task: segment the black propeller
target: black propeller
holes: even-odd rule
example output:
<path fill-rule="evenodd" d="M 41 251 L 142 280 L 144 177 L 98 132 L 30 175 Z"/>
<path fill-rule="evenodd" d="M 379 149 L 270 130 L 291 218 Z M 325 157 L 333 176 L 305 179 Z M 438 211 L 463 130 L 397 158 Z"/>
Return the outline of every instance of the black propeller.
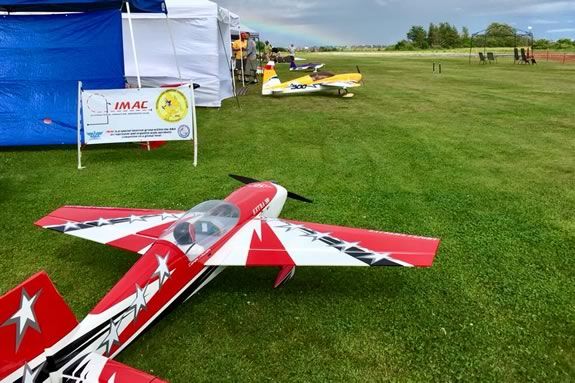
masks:
<path fill-rule="evenodd" d="M 245 184 L 248 184 L 257 182 L 261 182 L 262 181 L 256 179 L 239 175 L 229 174 L 230 177 L 236 180 Z M 312 200 L 300 195 L 290 191 L 288 191 L 287 197 L 296 200 L 303 202 L 310 203 L 314 202 Z"/>
<path fill-rule="evenodd" d="M 359 67 L 360 66 L 356 65 L 357 73 L 362 74 Z M 362 75 L 361 84 L 365 86 L 365 82 L 363 78 L 363 75 Z"/>

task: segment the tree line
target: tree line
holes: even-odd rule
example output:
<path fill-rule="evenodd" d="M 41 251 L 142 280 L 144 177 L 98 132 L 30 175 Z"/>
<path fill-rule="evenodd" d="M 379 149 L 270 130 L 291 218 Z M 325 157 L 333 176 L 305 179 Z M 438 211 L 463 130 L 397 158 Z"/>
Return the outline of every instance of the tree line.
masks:
<path fill-rule="evenodd" d="M 414 50 L 437 49 L 446 49 L 468 47 L 470 46 L 472 37 L 469 32 L 468 28 L 464 26 L 460 32 L 456 26 L 446 22 L 442 22 L 437 24 L 430 23 L 427 29 L 420 25 L 415 25 L 410 28 L 406 35 L 407 38 L 398 42 L 387 49 L 396 50 Z M 473 46 L 480 47 L 486 46 L 497 47 L 531 46 L 530 36 L 516 35 L 517 30 L 509 24 L 493 22 L 489 25 L 481 36 L 476 36 L 473 40 Z M 544 39 L 533 40 L 533 46 L 537 49 L 568 49 L 575 48 L 575 41 L 568 39 L 561 39 L 556 41 L 552 41 Z"/>

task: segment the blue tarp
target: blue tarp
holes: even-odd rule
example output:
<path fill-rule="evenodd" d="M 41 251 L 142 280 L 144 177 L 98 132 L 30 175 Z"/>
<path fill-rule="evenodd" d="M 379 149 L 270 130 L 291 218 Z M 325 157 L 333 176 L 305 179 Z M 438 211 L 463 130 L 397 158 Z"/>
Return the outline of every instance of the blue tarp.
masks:
<path fill-rule="evenodd" d="M 121 14 L 119 10 L 62 15 L 0 16 L 0 146 L 27 145 L 69 144 L 76 143 L 77 99 L 78 80 L 82 81 L 85 89 L 124 88 L 124 69 Z M 50 125 L 44 122 L 45 117 L 53 121 Z"/>
<path fill-rule="evenodd" d="M 0 9 L 9 12 L 85 12 L 97 10 L 121 9 L 123 5 L 123 0 L 0 0 Z M 131 11 L 135 12 L 166 13 L 166 8 L 164 0 L 129 0 Z"/>

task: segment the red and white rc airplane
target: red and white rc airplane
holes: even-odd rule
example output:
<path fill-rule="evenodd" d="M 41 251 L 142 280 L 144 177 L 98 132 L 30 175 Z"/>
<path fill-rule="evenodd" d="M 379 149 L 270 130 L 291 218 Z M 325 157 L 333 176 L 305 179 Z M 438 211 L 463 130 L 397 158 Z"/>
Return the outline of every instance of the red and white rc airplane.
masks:
<path fill-rule="evenodd" d="M 162 314 L 189 299 L 227 266 L 273 266 L 281 268 L 275 282 L 276 288 L 293 276 L 296 266 L 431 266 L 439 244 L 438 239 L 287 220 L 278 218 L 287 197 L 312 202 L 272 182 L 261 182 L 246 177 L 232 176 L 246 184 L 223 200 L 203 202 L 187 212 L 177 211 L 65 206 L 54 211 L 35 223 L 42 227 L 139 253 L 141 257 L 85 318 L 79 323 L 46 274 L 41 271 L 0 298 L 0 382 L 77 382 L 136 383 L 151 382 L 162 383 L 160 379 L 111 360 Z"/>

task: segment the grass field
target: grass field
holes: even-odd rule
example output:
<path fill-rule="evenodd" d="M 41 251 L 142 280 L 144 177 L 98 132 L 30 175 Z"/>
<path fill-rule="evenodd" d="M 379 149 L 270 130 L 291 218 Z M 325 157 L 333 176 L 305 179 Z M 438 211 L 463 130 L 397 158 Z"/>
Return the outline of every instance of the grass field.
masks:
<path fill-rule="evenodd" d="M 193 169 L 190 143 L 173 143 L 150 153 L 128 146 L 90 147 L 83 155 L 87 169 L 76 171 L 74 148 L 34 148 L 0 151 L 0 205 L 3 226 L 0 235 L 0 292 L 4 292 L 38 270 L 45 268 L 79 318 L 83 317 L 137 258 L 133 254 L 34 227 L 33 221 L 64 204 L 187 209 L 204 200 L 223 198 L 240 184 L 227 177 L 230 172 L 274 181 L 315 200 L 314 205 L 288 201 L 282 215 L 287 218 L 441 237 L 442 243 L 434 266 L 429 269 L 369 268 L 300 268 L 284 289 L 271 289 L 277 270 L 229 268 L 191 300 L 178 308 L 119 355 L 119 360 L 174 382 L 209 381 L 575 381 L 575 66 L 547 63 L 531 66 L 506 64 L 469 66 L 466 59 L 442 58 L 443 75 L 431 74 L 432 58 L 318 55 L 309 58 L 325 61 L 327 71 L 353 71 L 358 63 L 367 82 L 350 100 L 328 95 L 262 98 L 255 87 L 241 101 L 241 110 L 229 99 L 220 110 L 199 110 L 200 165 Z M 281 79 L 296 77 L 279 64 Z"/>

